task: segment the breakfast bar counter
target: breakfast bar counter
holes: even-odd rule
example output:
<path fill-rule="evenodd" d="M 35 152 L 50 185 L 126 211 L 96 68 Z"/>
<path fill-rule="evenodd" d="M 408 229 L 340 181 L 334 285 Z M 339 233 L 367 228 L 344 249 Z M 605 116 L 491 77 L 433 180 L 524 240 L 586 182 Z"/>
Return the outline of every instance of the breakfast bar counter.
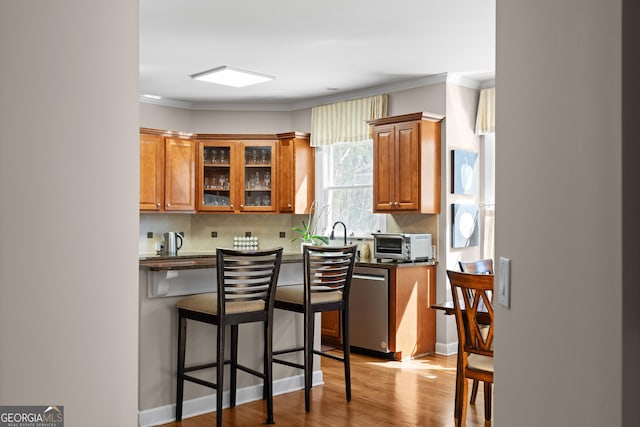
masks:
<path fill-rule="evenodd" d="M 177 270 L 209 268 L 216 268 L 216 258 L 215 253 L 207 252 L 186 252 L 175 256 L 167 256 L 151 254 L 142 254 L 139 258 L 139 265 L 140 269 L 150 271 Z M 386 261 L 374 258 L 357 258 L 355 266 L 364 267 L 393 268 L 400 268 L 422 266 L 430 266 L 438 264 L 436 260 L 409 262 L 402 262 Z M 291 253 L 283 255 L 282 264 L 302 262 L 302 254 L 296 254 Z"/>

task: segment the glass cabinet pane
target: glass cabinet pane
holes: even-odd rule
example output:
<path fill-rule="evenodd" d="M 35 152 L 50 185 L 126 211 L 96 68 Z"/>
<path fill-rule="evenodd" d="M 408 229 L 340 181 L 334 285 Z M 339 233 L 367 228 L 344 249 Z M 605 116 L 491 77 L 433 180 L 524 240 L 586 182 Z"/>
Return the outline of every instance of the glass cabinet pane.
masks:
<path fill-rule="evenodd" d="M 258 146 L 246 145 L 244 148 L 244 160 L 245 164 L 244 171 L 244 204 L 245 208 L 258 207 L 271 207 L 273 203 L 272 183 L 273 175 L 272 161 L 273 157 L 273 145 L 265 146 L 264 145 Z"/>
<path fill-rule="evenodd" d="M 231 166 L 230 162 L 231 158 L 230 147 L 210 146 L 205 146 L 203 149 L 203 174 L 202 178 L 203 200 L 203 207 L 230 207 L 231 203 L 231 195 L 232 183 Z"/>

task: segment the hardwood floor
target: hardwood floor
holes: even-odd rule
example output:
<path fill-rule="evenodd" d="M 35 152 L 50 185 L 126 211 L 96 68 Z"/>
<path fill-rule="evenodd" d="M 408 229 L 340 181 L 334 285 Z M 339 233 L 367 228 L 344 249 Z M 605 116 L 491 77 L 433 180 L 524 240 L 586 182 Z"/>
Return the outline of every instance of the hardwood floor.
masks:
<path fill-rule="evenodd" d="M 325 385 L 312 388 L 312 404 L 310 413 L 304 412 L 304 390 L 274 396 L 274 416 L 276 425 L 281 427 L 318 426 L 344 426 L 365 427 L 390 426 L 454 426 L 453 409 L 454 405 L 456 356 L 432 356 L 405 362 L 388 361 L 352 353 L 352 400 L 349 404 L 345 399 L 343 364 L 326 358 L 322 359 Z M 225 426 L 265 426 L 266 408 L 264 401 L 256 401 L 223 410 L 223 422 Z M 468 405 L 466 426 L 485 426 L 482 387 L 480 387 L 475 405 Z M 211 413 L 163 425 L 163 427 L 215 427 L 215 413 Z"/>

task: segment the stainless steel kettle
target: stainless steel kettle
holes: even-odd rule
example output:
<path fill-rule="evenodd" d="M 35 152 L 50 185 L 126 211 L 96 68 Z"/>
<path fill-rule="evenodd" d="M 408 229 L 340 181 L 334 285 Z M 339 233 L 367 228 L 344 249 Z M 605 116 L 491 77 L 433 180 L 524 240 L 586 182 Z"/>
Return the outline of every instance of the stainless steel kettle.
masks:
<path fill-rule="evenodd" d="M 183 242 L 183 237 L 179 233 L 173 232 L 164 232 L 164 238 L 163 255 L 172 256 L 177 255 L 178 251 L 182 246 Z"/>

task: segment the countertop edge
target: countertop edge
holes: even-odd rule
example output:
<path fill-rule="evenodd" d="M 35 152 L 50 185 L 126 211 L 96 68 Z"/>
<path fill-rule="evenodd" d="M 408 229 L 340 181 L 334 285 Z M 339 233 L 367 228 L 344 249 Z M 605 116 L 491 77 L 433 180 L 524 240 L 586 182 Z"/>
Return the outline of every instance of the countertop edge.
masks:
<path fill-rule="evenodd" d="M 142 270 L 152 271 L 179 270 L 215 268 L 216 264 L 216 259 L 215 254 L 204 254 L 190 253 L 188 254 L 174 256 L 140 255 L 139 260 L 139 268 Z M 360 259 L 356 260 L 356 267 L 388 268 L 387 269 L 423 266 L 433 266 L 437 264 L 437 260 L 410 262 L 404 262 L 382 261 L 374 258 L 372 259 Z M 302 254 L 283 254 L 282 263 L 293 263 L 302 262 Z"/>

